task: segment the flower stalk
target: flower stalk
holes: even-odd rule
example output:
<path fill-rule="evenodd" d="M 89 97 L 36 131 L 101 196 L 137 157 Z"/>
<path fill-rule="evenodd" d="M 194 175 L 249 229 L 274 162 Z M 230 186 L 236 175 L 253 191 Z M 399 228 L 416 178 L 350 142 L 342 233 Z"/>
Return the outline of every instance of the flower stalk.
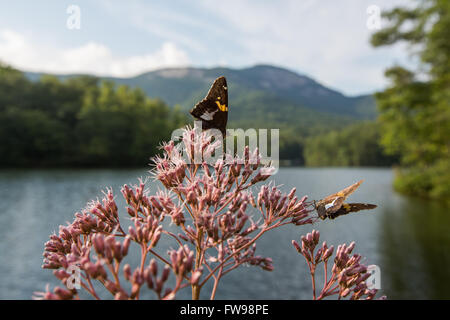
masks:
<path fill-rule="evenodd" d="M 123 185 L 121 193 L 126 203 L 125 211 L 132 223 L 127 229 L 123 225 L 112 189 L 106 190 L 102 199 L 90 202 L 80 213 L 76 213 L 74 221 L 66 226 L 60 226 L 58 234 L 53 234 L 45 245 L 43 268 L 52 270 L 63 286 L 36 294 L 35 298 L 52 299 L 79 299 L 78 290 L 83 289 L 96 299 L 100 299 L 97 288 L 102 286 L 116 299 L 139 299 L 144 288 L 154 292 L 156 299 L 174 299 L 180 290 L 190 287 L 192 299 L 198 300 L 206 283 L 214 281 L 208 298 L 215 299 L 223 276 L 243 265 L 252 265 L 267 271 L 273 271 L 272 259 L 256 255 L 256 241 L 268 231 L 289 224 L 300 226 L 313 223 L 318 217 L 310 214 L 315 208 L 302 197 L 297 197 L 295 188 L 286 194 L 272 184 L 263 184 L 274 172 L 273 168 L 262 164 L 258 150 L 251 151 L 246 147 L 242 157 L 228 155 L 211 160 L 211 153 L 223 147 L 206 132 L 197 135 L 194 129 L 186 128 L 178 145 L 173 140 L 162 145 L 162 154 L 154 158 L 151 173 L 155 180 L 161 183 L 163 189 L 151 195 L 142 179 L 136 186 Z M 328 281 L 317 300 L 336 292 L 341 296 L 347 295 L 346 288 L 360 284 L 363 280 L 354 281 L 355 275 L 363 272 L 347 265 L 348 247 L 338 248 L 338 267 L 333 267 L 332 278 Z M 302 253 L 307 259 L 313 279 L 314 299 L 316 299 L 314 276 L 317 263 L 328 259 L 334 249 L 325 246 L 319 250 L 321 255 L 315 259 L 313 253 L 318 240 L 318 233 L 312 233 L 302 240 Z M 125 261 L 132 245 L 140 249 L 140 262 L 134 267 Z M 73 275 L 66 271 L 73 267 L 80 268 L 80 288 L 71 287 Z M 158 252 L 158 243 L 174 240 L 176 246 L 165 254 Z M 169 220 L 178 230 L 174 232 L 168 230 L 164 220 Z M 259 183 L 259 192 L 253 193 Z M 169 277 L 173 284 L 170 288 L 168 282 Z"/>

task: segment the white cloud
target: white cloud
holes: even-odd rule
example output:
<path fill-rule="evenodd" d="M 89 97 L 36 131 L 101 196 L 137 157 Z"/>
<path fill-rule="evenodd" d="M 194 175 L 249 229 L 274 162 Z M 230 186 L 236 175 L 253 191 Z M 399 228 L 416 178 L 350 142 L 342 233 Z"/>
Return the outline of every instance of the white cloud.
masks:
<path fill-rule="evenodd" d="M 120 37 L 127 37 L 136 33 L 136 39 L 145 39 L 146 44 L 138 43 L 136 47 L 160 45 L 158 49 L 143 55 L 135 55 L 132 44 L 119 49 L 121 57 L 99 40 L 93 41 L 89 39 L 102 39 L 102 31 L 91 30 L 82 36 L 86 37 L 83 46 L 68 48 L 38 46 L 38 39 L 31 41 L 22 35 L 11 31 L 0 31 L 0 58 L 22 69 L 55 72 L 81 72 L 105 75 L 127 76 L 162 67 L 191 65 L 208 67 L 226 64 L 230 67 L 245 67 L 259 63 L 275 64 L 310 76 L 326 85 L 348 94 L 359 94 L 381 89 L 386 83 L 384 70 L 395 63 L 410 63 L 404 46 L 396 46 L 377 49 L 372 48 L 369 42 L 372 31 L 367 29 L 367 8 L 371 5 L 378 5 L 382 10 L 410 3 L 406 0 L 307 0 L 261 1 L 239 0 L 216 1 L 202 0 L 191 2 L 180 0 L 172 2 L 131 0 L 126 2 L 109 0 L 97 1 L 103 17 L 102 23 L 107 26 L 120 20 L 122 33 L 115 39 L 106 36 L 105 41 L 119 41 Z"/>
<path fill-rule="evenodd" d="M 210 23 L 204 24 L 202 20 L 186 11 L 174 9 L 175 4 L 168 5 L 169 2 L 158 3 L 154 1 L 141 1 L 131 0 L 124 2 L 120 2 L 108 0 L 102 0 L 100 3 L 103 9 L 118 19 L 125 20 L 130 25 L 143 30 L 149 34 L 163 40 L 173 42 L 181 45 L 186 48 L 198 52 L 207 50 L 209 45 L 197 34 L 193 34 L 187 31 L 193 27 L 199 29 L 212 27 Z M 196 3 L 190 4 L 191 7 Z M 213 28 L 217 32 L 217 28 Z"/>
<path fill-rule="evenodd" d="M 240 0 L 231 0 L 224 2 L 213 2 L 204 0 L 201 5 L 213 15 L 212 20 L 228 21 L 229 34 L 240 35 L 234 39 L 242 48 L 241 54 L 245 60 L 254 63 L 272 63 L 291 68 L 311 76 L 320 82 L 349 94 L 362 93 L 379 89 L 385 85 L 384 70 L 396 62 L 408 63 L 408 56 L 403 45 L 388 48 L 374 49 L 369 42 L 372 31 L 367 28 L 367 6 L 377 5 L 383 10 L 396 6 L 406 4 L 405 0 L 388 1 L 384 0 L 374 0 L 306 1 L 286 0 L 281 3 L 275 2 Z"/>
<path fill-rule="evenodd" d="M 0 60 L 22 70 L 55 73 L 84 73 L 122 77 L 131 76 L 147 71 L 165 67 L 184 66 L 189 65 L 190 61 L 186 53 L 178 48 L 173 42 L 166 42 L 156 51 L 148 54 L 123 57 L 115 56 L 109 48 L 102 44 L 94 42 L 89 42 L 81 46 L 66 49 L 42 47 L 30 41 L 22 34 L 9 30 L 0 30 Z"/>
<path fill-rule="evenodd" d="M 246 67 L 253 64 L 261 63 L 276 64 L 309 75 L 324 84 L 349 94 L 366 93 L 385 86 L 384 70 L 395 62 L 407 62 L 407 54 L 402 46 L 379 49 L 372 48 L 369 42 L 372 31 L 367 28 L 368 13 L 367 8 L 371 5 L 377 5 L 382 10 L 395 6 L 407 4 L 407 0 L 324 0 L 320 1 L 312 0 L 257 1 L 249 0 L 229 0 L 220 2 L 207 0 L 192 2 L 179 1 L 170 5 L 165 2 L 146 2 L 134 0 L 126 3 L 104 0 L 103 5 L 108 12 L 120 18 L 160 39 L 180 44 L 191 50 L 194 64 L 198 66 L 214 66 L 226 60 L 233 67 Z"/>

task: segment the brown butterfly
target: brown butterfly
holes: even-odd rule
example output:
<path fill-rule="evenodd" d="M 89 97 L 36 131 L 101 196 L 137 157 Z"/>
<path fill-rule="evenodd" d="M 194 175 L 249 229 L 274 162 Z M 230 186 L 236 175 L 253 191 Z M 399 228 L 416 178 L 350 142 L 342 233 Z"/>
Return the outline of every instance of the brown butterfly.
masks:
<path fill-rule="evenodd" d="M 226 128 L 228 116 L 228 91 L 226 79 L 222 76 L 215 80 L 208 93 L 204 99 L 196 104 L 189 113 L 197 119 L 202 121 L 202 129 L 205 130 L 214 128 L 220 130 L 224 138 L 226 134 Z"/>
<path fill-rule="evenodd" d="M 364 180 L 360 180 L 352 185 L 338 192 L 328 196 L 314 203 L 316 211 L 318 212 L 319 217 L 323 220 L 327 218 L 334 219 L 339 216 L 347 214 L 351 212 L 356 212 L 362 210 L 369 209 L 373 209 L 377 207 L 377 206 L 373 204 L 359 203 L 344 203 L 347 197 L 355 191 L 361 184 Z"/>

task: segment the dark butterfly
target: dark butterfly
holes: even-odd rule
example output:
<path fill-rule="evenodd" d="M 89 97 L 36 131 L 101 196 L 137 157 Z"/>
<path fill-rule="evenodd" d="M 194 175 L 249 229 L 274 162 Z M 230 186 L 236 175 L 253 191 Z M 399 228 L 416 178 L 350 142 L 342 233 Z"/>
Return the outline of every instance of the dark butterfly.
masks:
<path fill-rule="evenodd" d="M 217 129 L 221 131 L 224 138 L 226 134 L 226 127 L 228 116 L 228 91 L 226 79 L 222 76 L 215 80 L 208 93 L 204 99 L 196 104 L 189 113 L 197 119 L 202 121 L 202 130 L 213 129 Z"/>
<path fill-rule="evenodd" d="M 357 203 L 344 203 L 345 199 L 357 189 L 361 184 L 364 181 L 362 180 L 338 192 L 328 196 L 319 201 L 315 202 L 315 208 L 318 213 L 319 217 L 323 220 L 327 218 L 334 219 L 339 216 L 347 214 L 351 212 L 356 212 L 362 210 L 369 209 L 373 209 L 377 207 L 377 206 L 373 204 Z"/>

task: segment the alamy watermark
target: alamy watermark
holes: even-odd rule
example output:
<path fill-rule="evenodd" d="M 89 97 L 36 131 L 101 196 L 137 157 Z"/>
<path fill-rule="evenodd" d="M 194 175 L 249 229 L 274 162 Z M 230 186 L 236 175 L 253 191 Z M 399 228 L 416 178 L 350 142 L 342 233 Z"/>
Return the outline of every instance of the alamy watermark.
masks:
<path fill-rule="evenodd" d="M 375 265 L 369 265 L 367 268 L 367 272 L 371 274 L 371 276 L 366 280 L 366 284 L 369 289 L 375 289 L 380 290 L 381 288 L 381 271 L 379 266 Z"/>
<path fill-rule="evenodd" d="M 381 10 L 379 6 L 375 5 L 371 5 L 367 7 L 366 12 L 368 15 L 367 22 L 366 20 L 366 25 L 369 30 L 380 30 L 381 28 Z"/>
<path fill-rule="evenodd" d="M 279 167 L 279 129 L 227 129 L 225 138 L 219 129 L 202 130 L 202 121 L 194 121 L 194 136 L 189 138 L 183 137 L 187 132 L 182 128 L 172 131 L 171 140 L 178 142 L 177 149 L 182 155 L 183 160 L 190 164 L 199 164 L 206 163 L 213 166 L 219 159 L 223 159 L 226 164 L 230 161 L 236 162 L 235 155 L 242 163 L 245 157 L 244 152 L 246 146 L 248 146 L 250 151 L 249 159 L 246 160 L 251 164 L 255 164 L 259 163 L 271 166 L 272 174 L 276 173 Z M 205 148 L 199 145 L 206 140 L 212 142 Z M 256 156 L 256 149 L 260 156 Z"/>
<path fill-rule="evenodd" d="M 77 30 L 81 29 L 81 10 L 79 6 L 77 5 L 71 5 L 67 7 L 66 12 L 69 16 L 66 21 L 66 27 L 70 30 Z"/>
<path fill-rule="evenodd" d="M 81 278 L 80 267 L 76 265 L 71 265 L 67 268 L 66 272 L 71 275 L 67 278 L 67 280 L 66 284 L 68 289 L 80 289 L 81 287 Z"/>

